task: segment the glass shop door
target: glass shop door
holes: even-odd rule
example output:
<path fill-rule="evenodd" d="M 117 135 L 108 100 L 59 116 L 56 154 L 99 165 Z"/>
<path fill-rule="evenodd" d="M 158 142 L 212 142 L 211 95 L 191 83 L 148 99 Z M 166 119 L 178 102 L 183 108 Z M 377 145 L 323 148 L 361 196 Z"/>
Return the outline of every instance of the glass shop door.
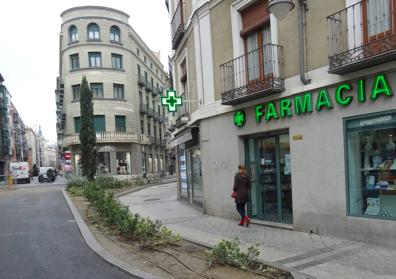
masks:
<path fill-rule="evenodd" d="M 250 193 L 250 201 L 248 205 L 249 215 L 253 218 L 261 220 L 284 223 L 293 223 L 292 204 L 290 150 L 289 134 L 281 134 L 276 136 L 252 138 L 246 140 L 246 165 L 250 174 L 252 182 L 252 187 Z"/>

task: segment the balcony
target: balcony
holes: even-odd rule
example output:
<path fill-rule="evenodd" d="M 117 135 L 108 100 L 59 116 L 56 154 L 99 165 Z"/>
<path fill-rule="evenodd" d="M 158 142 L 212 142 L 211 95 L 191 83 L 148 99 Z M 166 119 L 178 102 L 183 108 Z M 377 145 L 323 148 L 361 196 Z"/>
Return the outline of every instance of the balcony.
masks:
<path fill-rule="evenodd" d="M 154 120 L 155 120 L 159 121 L 160 119 L 160 114 L 158 112 L 154 112 Z"/>
<path fill-rule="evenodd" d="M 185 32 L 184 17 L 184 5 L 183 0 L 180 0 L 171 21 L 171 31 L 172 45 L 172 49 L 175 50 L 179 44 Z"/>
<path fill-rule="evenodd" d="M 148 113 L 148 109 L 147 105 L 143 104 L 140 104 L 139 111 L 142 113 Z"/>
<path fill-rule="evenodd" d="M 161 95 L 162 93 L 162 88 L 159 88 L 153 87 L 152 95 L 157 96 L 157 95 Z"/>
<path fill-rule="evenodd" d="M 130 132 L 97 132 L 96 135 L 96 142 L 99 143 L 114 143 L 118 142 L 127 143 L 138 143 L 138 138 L 136 133 Z M 72 134 L 64 137 L 64 145 L 67 146 L 73 145 L 80 144 L 79 135 L 80 134 Z"/>
<path fill-rule="evenodd" d="M 151 81 L 146 81 L 146 86 L 145 84 L 146 89 L 148 92 L 152 92 L 153 90 L 153 83 L 152 85 Z"/>
<path fill-rule="evenodd" d="M 147 136 L 143 134 L 139 135 L 139 143 L 141 144 L 150 145 L 150 138 Z"/>
<path fill-rule="evenodd" d="M 150 145 L 155 145 L 155 137 L 151 136 L 149 136 Z"/>
<path fill-rule="evenodd" d="M 153 118 L 154 116 L 154 110 L 150 108 L 147 108 L 147 113 L 148 117 L 149 117 Z"/>
<path fill-rule="evenodd" d="M 138 85 L 143 86 L 145 86 L 146 81 L 144 76 L 139 74 L 138 77 Z"/>
<path fill-rule="evenodd" d="M 178 128 L 187 123 L 190 119 L 189 109 L 188 108 L 186 103 L 183 104 L 183 105 L 177 108 L 176 117 L 176 127 Z"/>
<path fill-rule="evenodd" d="M 221 91 L 223 105 L 236 105 L 251 100 L 261 98 L 268 95 L 284 91 L 284 79 L 281 77 L 283 58 L 282 52 L 283 50 L 282 46 L 271 44 L 267 44 L 246 54 L 220 65 Z"/>
<path fill-rule="evenodd" d="M 168 122 L 168 117 L 164 115 L 161 115 L 159 120 L 161 123 L 164 122 Z"/>
<path fill-rule="evenodd" d="M 396 59 L 396 27 L 394 23 L 396 18 L 395 9 L 393 0 L 364 0 L 348 7 L 327 17 L 328 28 L 329 60 L 329 72 L 336 74 L 345 74 Z"/>

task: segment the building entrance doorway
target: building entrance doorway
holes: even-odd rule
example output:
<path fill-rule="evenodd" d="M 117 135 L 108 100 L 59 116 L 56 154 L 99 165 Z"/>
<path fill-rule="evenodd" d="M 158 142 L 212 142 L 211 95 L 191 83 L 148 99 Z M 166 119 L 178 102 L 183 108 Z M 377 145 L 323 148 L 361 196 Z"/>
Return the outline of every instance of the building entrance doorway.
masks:
<path fill-rule="evenodd" d="M 283 134 L 248 138 L 245 143 L 246 153 L 246 165 L 251 176 L 252 186 L 250 193 L 250 201 L 248 204 L 248 213 L 252 218 L 262 220 L 275 222 L 293 224 L 292 199 L 291 168 L 290 159 L 290 148 L 289 133 Z"/>

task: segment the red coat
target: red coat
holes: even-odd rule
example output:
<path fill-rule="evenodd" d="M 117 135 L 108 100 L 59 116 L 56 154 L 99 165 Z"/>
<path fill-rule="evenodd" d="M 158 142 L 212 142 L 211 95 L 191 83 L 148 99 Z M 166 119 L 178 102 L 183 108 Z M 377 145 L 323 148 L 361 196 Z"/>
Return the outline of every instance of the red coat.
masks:
<path fill-rule="evenodd" d="M 235 198 L 235 202 L 238 203 L 245 203 L 249 201 L 249 196 L 248 191 L 251 187 L 251 183 L 250 179 L 247 175 L 243 176 L 239 173 L 237 173 L 234 178 L 234 185 L 233 190 L 237 192 L 237 197 Z"/>

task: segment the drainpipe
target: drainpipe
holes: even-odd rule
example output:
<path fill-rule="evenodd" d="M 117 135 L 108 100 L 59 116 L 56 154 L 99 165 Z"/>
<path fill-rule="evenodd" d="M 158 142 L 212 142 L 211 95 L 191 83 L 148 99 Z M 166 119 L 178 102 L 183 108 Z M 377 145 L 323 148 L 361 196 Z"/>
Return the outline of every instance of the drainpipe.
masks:
<path fill-rule="evenodd" d="M 306 78 L 306 70 L 305 49 L 305 24 L 306 26 L 305 19 L 305 11 L 308 9 L 306 0 L 299 0 L 298 3 L 298 18 L 299 40 L 299 56 L 300 64 L 299 62 L 300 68 L 300 78 L 301 82 L 305 85 L 310 84 L 311 80 Z"/>

